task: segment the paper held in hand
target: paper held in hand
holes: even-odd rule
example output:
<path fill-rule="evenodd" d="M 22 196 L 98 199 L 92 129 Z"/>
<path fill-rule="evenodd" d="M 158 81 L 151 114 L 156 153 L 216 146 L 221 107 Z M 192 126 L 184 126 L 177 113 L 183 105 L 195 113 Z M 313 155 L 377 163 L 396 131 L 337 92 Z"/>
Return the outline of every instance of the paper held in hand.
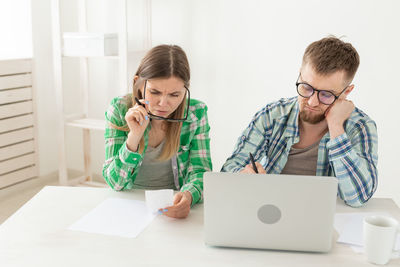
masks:
<path fill-rule="evenodd" d="M 163 189 L 161 190 L 146 190 L 145 193 L 146 205 L 149 211 L 153 213 L 157 213 L 159 209 L 163 209 L 169 206 L 173 206 L 173 190 L 171 189 Z"/>

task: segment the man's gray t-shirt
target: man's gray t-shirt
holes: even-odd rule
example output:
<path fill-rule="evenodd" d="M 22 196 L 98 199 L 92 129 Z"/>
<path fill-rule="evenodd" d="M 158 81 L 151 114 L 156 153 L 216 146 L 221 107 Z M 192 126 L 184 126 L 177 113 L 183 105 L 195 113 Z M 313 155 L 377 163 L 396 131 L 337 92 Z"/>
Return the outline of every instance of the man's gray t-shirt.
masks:
<path fill-rule="evenodd" d="M 318 156 L 318 149 L 319 141 L 314 144 L 308 147 L 301 149 L 294 148 L 292 147 L 289 153 L 288 159 L 286 164 L 281 173 L 282 174 L 310 175 L 316 176 L 316 172 Z"/>

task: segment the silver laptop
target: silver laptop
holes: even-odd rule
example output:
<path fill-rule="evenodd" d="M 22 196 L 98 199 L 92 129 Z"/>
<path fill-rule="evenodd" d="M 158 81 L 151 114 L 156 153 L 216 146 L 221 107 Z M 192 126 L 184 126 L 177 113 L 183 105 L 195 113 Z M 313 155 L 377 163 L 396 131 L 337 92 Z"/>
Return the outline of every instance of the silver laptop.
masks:
<path fill-rule="evenodd" d="M 304 176 L 296 175 L 256 174 L 226 173 L 208 172 L 204 176 L 204 212 L 205 244 L 213 246 L 217 246 L 300 251 L 326 252 L 330 250 L 333 240 L 333 225 L 337 194 L 338 183 L 335 177 Z"/>

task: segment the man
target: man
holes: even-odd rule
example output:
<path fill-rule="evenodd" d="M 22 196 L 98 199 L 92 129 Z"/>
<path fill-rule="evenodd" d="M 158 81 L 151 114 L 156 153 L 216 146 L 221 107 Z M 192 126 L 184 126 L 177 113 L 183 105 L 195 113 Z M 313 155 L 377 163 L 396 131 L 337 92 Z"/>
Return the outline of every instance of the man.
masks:
<path fill-rule="evenodd" d="M 249 156 L 250 151 L 255 157 L 258 172 L 262 173 L 312 175 L 337 177 L 339 185 L 339 195 L 348 206 L 359 207 L 369 200 L 376 190 L 377 184 L 377 155 L 378 145 L 376 123 L 359 109 L 355 107 L 352 101 L 346 99 L 355 86 L 351 83 L 359 65 L 359 55 L 350 43 L 346 43 L 335 37 L 327 37 L 313 43 L 308 46 L 304 54 L 301 68 L 296 84 L 298 97 L 283 99 L 267 105 L 255 115 L 252 121 L 239 138 L 234 151 L 222 167 L 222 171 L 254 173 Z"/>

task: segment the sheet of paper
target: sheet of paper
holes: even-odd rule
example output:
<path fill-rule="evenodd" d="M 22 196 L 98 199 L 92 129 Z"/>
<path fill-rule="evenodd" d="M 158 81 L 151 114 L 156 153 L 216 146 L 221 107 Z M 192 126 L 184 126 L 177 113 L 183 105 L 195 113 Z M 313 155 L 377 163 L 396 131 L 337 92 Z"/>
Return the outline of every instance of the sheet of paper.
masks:
<path fill-rule="evenodd" d="M 378 213 L 337 213 L 335 216 L 334 226 L 339 235 L 337 242 L 360 246 L 363 246 L 363 219 L 368 216 L 375 215 L 382 215 L 391 216 L 387 213 Z"/>
<path fill-rule="evenodd" d="M 70 230 L 109 235 L 134 238 L 140 233 L 152 222 L 156 215 L 148 211 L 146 204 L 142 201 L 116 198 L 108 198 L 101 203 L 68 228 Z"/>
<path fill-rule="evenodd" d="M 364 253 L 363 234 L 363 219 L 368 216 L 375 215 L 379 215 L 390 216 L 390 214 L 383 212 L 379 213 L 375 212 L 376 213 L 337 213 L 335 216 L 334 226 L 339 235 L 337 242 L 342 243 L 349 244 L 355 253 Z M 400 234 L 397 236 L 394 249 L 398 252 L 400 249 Z M 400 253 L 395 253 L 398 255 L 394 255 L 393 258 L 400 258 Z"/>
<path fill-rule="evenodd" d="M 396 239 L 394 249 L 396 252 L 393 253 L 391 258 L 393 259 L 400 258 L 400 234 L 399 234 Z M 352 245 L 351 247 L 354 252 L 357 253 L 363 254 L 364 252 L 364 248 L 365 247 L 361 246 Z"/>
<path fill-rule="evenodd" d="M 159 209 L 162 209 L 166 207 L 174 205 L 173 204 L 173 190 L 171 189 L 163 189 L 161 190 L 146 190 L 145 193 L 146 203 L 147 207 L 151 212 L 156 213 L 157 213 Z"/>
<path fill-rule="evenodd" d="M 364 248 L 363 246 L 359 246 L 354 245 L 350 246 L 355 253 L 363 254 L 364 252 Z"/>

